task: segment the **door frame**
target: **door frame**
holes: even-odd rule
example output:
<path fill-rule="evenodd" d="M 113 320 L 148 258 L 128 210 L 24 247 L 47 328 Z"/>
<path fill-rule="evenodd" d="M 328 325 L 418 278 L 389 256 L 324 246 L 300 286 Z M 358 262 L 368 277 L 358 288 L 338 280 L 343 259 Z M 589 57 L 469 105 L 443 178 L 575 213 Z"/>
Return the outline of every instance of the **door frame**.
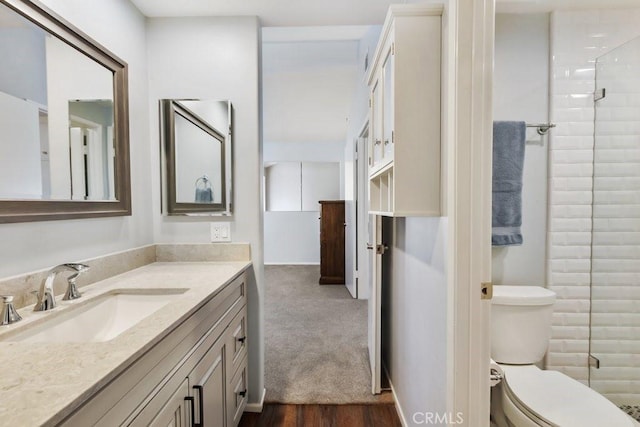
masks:
<path fill-rule="evenodd" d="M 356 181 L 357 185 L 355 191 L 356 208 L 355 247 L 356 252 L 354 260 L 354 278 L 357 282 L 357 299 L 368 299 L 371 293 L 369 290 L 369 261 L 367 248 L 368 238 L 368 222 L 370 221 L 369 208 L 369 183 L 368 170 L 369 150 L 368 143 L 370 134 L 369 119 L 368 115 L 360 129 L 354 145 L 357 152 L 357 158 L 355 171 Z"/>
<path fill-rule="evenodd" d="M 368 271 L 373 274 L 368 274 L 369 279 L 370 293 L 367 303 L 368 309 L 368 342 L 369 360 L 371 372 L 371 390 L 372 394 L 377 394 L 381 393 L 382 385 L 382 315 L 381 311 L 382 305 L 382 266 L 383 262 L 382 258 L 383 254 L 376 249 L 384 244 L 382 238 L 382 217 L 378 215 L 368 215 L 370 223 L 371 232 L 368 236 L 367 241 L 371 240 L 371 249 L 368 249 Z"/>
<path fill-rule="evenodd" d="M 448 219 L 448 265 L 447 350 L 449 362 L 447 372 L 447 405 L 449 414 L 461 414 L 465 426 L 489 426 L 490 385 L 489 380 L 490 345 L 490 301 L 482 297 L 482 282 L 491 282 L 491 188 L 492 166 L 492 101 L 495 0 L 452 0 L 445 5 L 445 44 L 443 62 L 447 78 L 443 82 L 444 98 L 443 139 L 446 143 L 443 162 L 446 187 L 443 203 Z"/>

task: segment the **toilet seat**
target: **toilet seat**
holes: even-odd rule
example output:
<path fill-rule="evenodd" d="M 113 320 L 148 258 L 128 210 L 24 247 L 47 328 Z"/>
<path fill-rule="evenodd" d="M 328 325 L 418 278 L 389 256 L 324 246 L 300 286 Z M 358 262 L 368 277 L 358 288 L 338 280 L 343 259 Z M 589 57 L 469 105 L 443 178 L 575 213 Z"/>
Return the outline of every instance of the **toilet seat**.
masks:
<path fill-rule="evenodd" d="M 538 425 L 552 427 L 600 427 L 604 426 L 619 427 L 633 427 L 634 423 L 626 414 L 603 396 L 579 382 L 557 371 L 543 371 L 533 365 L 522 365 L 518 366 L 500 365 L 503 369 L 505 374 L 503 382 L 504 393 L 514 406 Z"/>

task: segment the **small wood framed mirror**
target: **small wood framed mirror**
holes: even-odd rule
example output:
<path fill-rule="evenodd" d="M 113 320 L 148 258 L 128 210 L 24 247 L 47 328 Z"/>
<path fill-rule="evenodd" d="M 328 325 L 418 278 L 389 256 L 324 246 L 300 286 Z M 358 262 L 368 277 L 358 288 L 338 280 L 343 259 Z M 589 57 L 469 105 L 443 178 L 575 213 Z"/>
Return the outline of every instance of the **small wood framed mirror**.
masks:
<path fill-rule="evenodd" d="M 232 214 L 232 106 L 229 101 L 209 100 L 187 100 L 165 99 L 160 101 L 163 145 L 164 179 L 164 190 L 163 210 L 168 215 L 181 215 L 198 216 L 221 215 L 227 216 Z"/>

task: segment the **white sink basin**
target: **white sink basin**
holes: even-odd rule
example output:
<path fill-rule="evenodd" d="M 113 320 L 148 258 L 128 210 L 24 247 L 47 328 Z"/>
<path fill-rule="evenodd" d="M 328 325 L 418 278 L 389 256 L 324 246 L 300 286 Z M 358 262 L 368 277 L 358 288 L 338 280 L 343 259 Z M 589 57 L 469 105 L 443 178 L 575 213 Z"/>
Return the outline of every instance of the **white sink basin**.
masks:
<path fill-rule="evenodd" d="M 77 300 L 79 305 L 66 308 L 57 312 L 45 314 L 47 317 L 29 326 L 25 324 L 25 330 L 3 337 L 1 341 L 14 342 L 104 342 L 113 339 L 174 300 L 188 289 L 120 289 L 111 291 L 87 301 Z"/>

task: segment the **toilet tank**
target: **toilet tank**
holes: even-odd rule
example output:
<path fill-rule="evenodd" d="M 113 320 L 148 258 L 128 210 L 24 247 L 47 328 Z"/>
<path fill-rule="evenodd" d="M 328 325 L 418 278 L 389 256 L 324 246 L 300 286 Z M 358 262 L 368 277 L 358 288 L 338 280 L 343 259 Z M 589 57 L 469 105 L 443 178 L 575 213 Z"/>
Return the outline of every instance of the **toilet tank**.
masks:
<path fill-rule="evenodd" d="M 533 286 L 519 286 L 495 285 L 493 291 L 491 321 L 491 357 L 495 362 L 507 364 L 532 364 L 541 360 L 544 356 L 548 347 L 551 331 L 551 326 L 553 307 L 556 297 L 554 292 L 545 288 Z"/>

